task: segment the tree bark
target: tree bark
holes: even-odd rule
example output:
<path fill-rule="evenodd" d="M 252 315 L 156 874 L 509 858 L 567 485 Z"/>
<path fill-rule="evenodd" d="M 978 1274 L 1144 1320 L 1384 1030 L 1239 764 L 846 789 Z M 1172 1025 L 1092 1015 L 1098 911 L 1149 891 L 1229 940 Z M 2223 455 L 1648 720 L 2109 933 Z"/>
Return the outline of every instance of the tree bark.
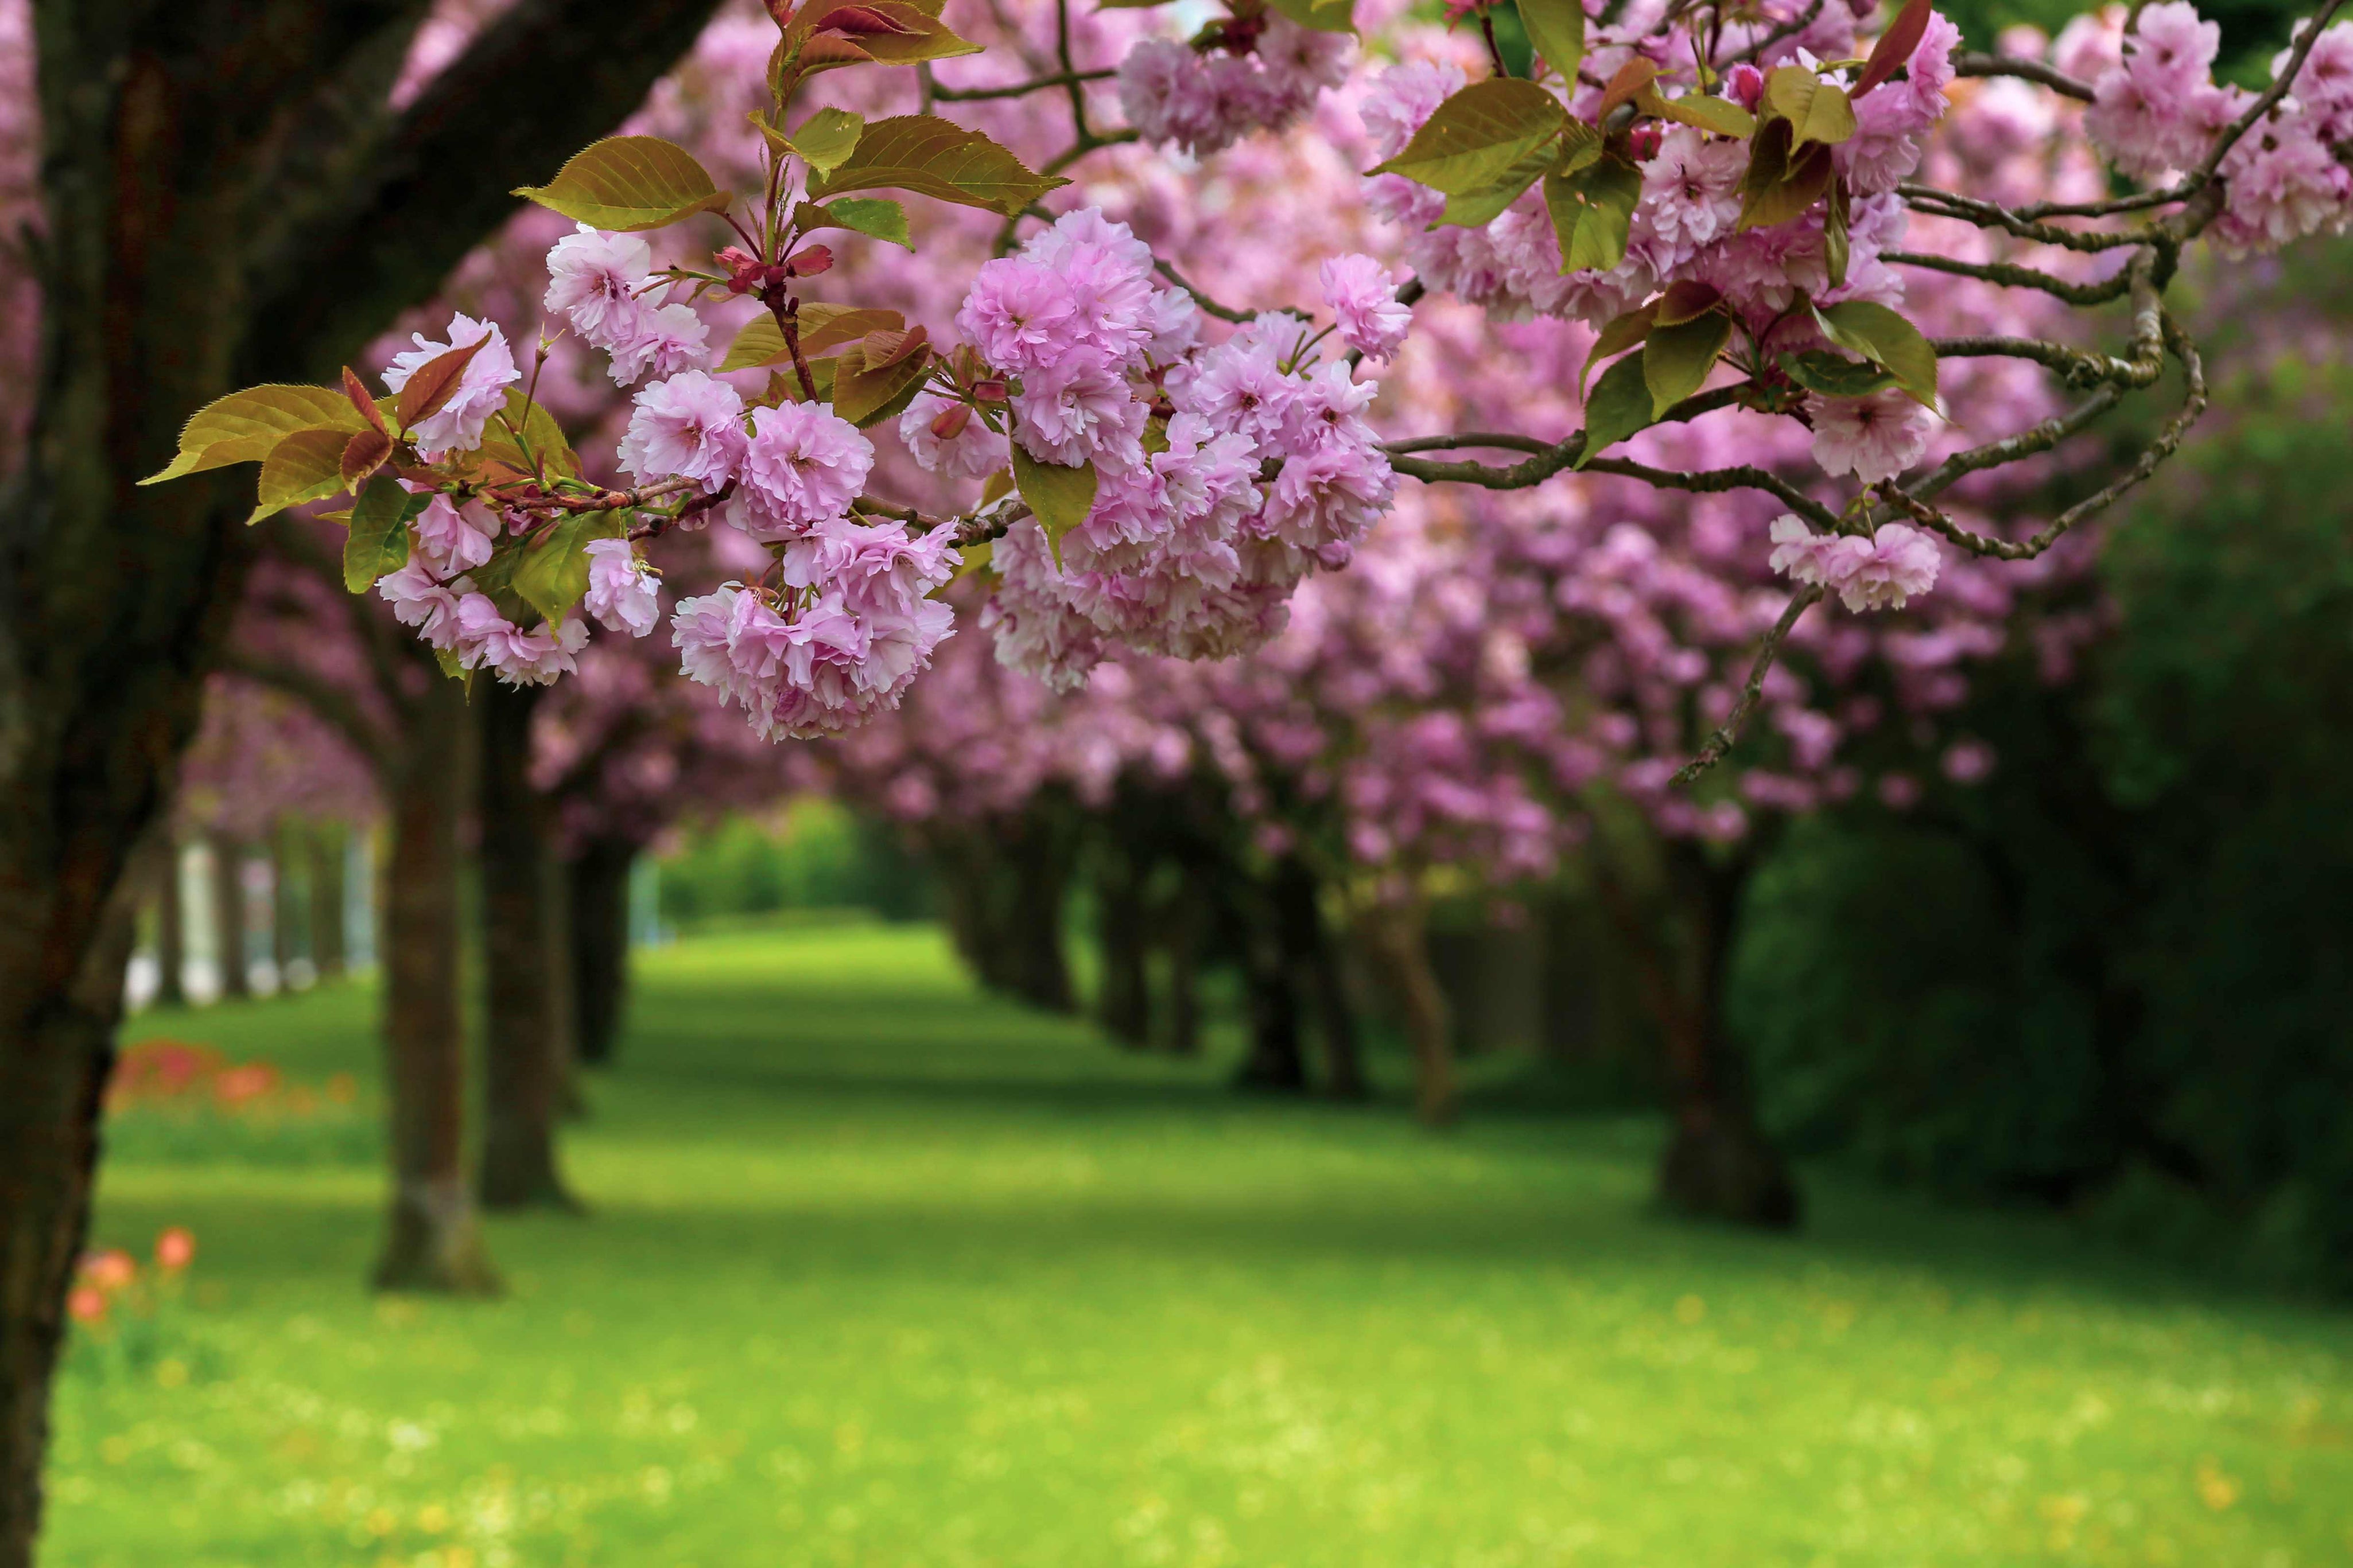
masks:
<path fill-rule="evenodd" d="M 1279 920 L 1264 889 L 1244 883 L 1237 872 L 1226 899 L 1226 922 L 1243 971 L 1246 1011 L 1250 1037 L 1250 1048 L 1233 1080 L 1238 1089 L 1290 1093 L 1304 1090 L 1307 1078 L 1301 1039 L 1296 977 L 1283 948 Z"/>
<path fill-rule="evenodd" d="M 250 996 L 246 918 L 247 903 L 243 875 L 246 847 L 241 839 L 217 830 L 209 836 L 211 853 L 210 899 L 218 993 L 221 999 L 241 999 Z"/>
<path fill-rule="evenodd" d="M 1428 947 L 1426 912 L 1418 903 L 1378 906 L 1366 914 L 1361 925 L 1364 939 L 1397 998 L 1416 1066 L 1416 1114 L 1427 1126 L 1451 1124 L 1460 1110 L 1451 1036 L 1451 1022 L 1447 1003 L 1430 963 Z"/>
<path fill-rule="evenodd" d="M 1744 857 L 1714 863 L 1700 845 L 1679 839 L 1665 846 L 1669 885 L 1684 933 L 1683 972 L 1679 977 L 1655 931 L 1605 867 L 1596 874 L 1603 902 L 1633 955 L 1643 994 L 1662 1032 L 1672 1129 L 1659 1173 L 1658 1192 L 1662 1205 L 1677 1214 L 1767 1229 L 1792 1229 L 1801 1217 L 1801 1198 L 1785 1162 L 1758 1125 L 1746 1062 L 1724 1031 L 1722 1000 L 1733 927 L 1749 862 Z"/>
<path fill-rule="evenodd" d="M 1199 971 L 1203 928 L 1202 898 L 1193 868 L 1184 866 L 1176 890 L 1162 907 L 1159 926 L 1160 942 L 1167 955 L 1168 983 L 1164 1047 L 1176 1055 L 1192 1056 L 1200 1051 Z"/>
<path fill-rule="evenodd" d="M 1011 829 L 1008 837 L 1012 878 L 1010 905 L 1000 934 L 1011 945 L 1014 989 L 1022 999 L 1041 1009 L 1060 1013 L 1073 1013 L 1077 1008 L 1064 947 L 1063 906 L 1071 868 L 1072 847 L 1051 802 L 1031 808 Z"/>
<path fill-rule="evenodd" d="M 613 1060 L 627 999 L 629 958 L 628 900 L 630 875 L 638 848 L 633 842 L 617 837 L 599 837 L 587 841 L 567 864 L 575 1028 L 578 1061 L 599 1067 Z"/>
<path fill-rule="evenodd" d="M 296 878 L 301 827 L 289 819 L 276 823 L 271 838 L 272 925 L 271 931 L 273 963 L 277 970 L 279 994 L 290 995 L 294 992 L 290 978 L 292 966 L 307 944 L 297 942 L 303 910 Z"/>
<path fill-rule="evenodd" d="M 1095 1011 L 1098 1023 L 1115 1041 L 1138 1049 L 1150 1043 L 1150 999 L 1143 867 L 1133 845 L 1113 839 L 1097 847 L 1094 879 L 1101 976 Z"/>
<path fill-rule="evenodd" d="M 385 866 L 382 963 L 393 1189 L 385 1249 L 374 1277 L 377 1289 L 486 1295 L 497 1292 L 500 1283 L 483 1245 L 466 1171 L 466 1056 L 461 1002 L 459 825 L 464 803 L 467 718 L 462 690 L 438 679 L 415 702 L 402 761 L 389 784 L 392 842 Z"/>
<path fill-rule="evenodd" d="M 1355 1010 L 1349 997 L 1338 952 L 1325 925 L 1316 879 L 1304 862 L 1292 856 L 1277 867 L 1274 893 L 1283 950 L 1292 973 L 1303 978 L 1314 1003 L 1325 1070 L 1324 1090 L 1331 1098 L 1345 1100 L 1363 1100 L 1368 1093 Z"/>
<path fill-rule="evenodd" d="M 309 850 L 309 901 L 308 930 L 311 961 L 319 981 L 341 978 L 346 967 L 345 884 L 346 830 L 342 824 L 322 823 L 314 825 L 306 837 Z"/>
<path fill-rule="evenodd" d="M 156 937 L 157 986 L 153 1000 L 157 1006 L 182 1006 L 185 1005 L 185 972 L 186 954 L 185 914 L 181 879 L 181 857 L 179 843 L 166 832 L 159 861 L 161 875 L 158 879 Z"/>
<path fill-rule="evenodd" d="M 543 804 L 529 780 L 531 721 L 541 689 L 512 688 L 486 680 L 477 682 L 471 698 L 480 739 L 479 803 L 486 966 L 484 1137 L 480 1187 L 482 1205 L 494 1211 L 541 1207 L 577 1210 L 557 1167 L 556 1132 L 564 1100 L 565 1063 L 554 1010 L 554 920 L 549 908 Z"/>
<path fill-rule="evenodd" d="M 104 1062 L 120 1013 L 120 963 L 108 927 L 138 842 L 163 808 L 249 562 L 251 468 L 138 488 L 169 459 L 186 416 L 235 386 L 278 380 L 325 381 L 402 310 L 427 298 L 467 249 L 513 210 L 512 185 L 541 178 L 632 110 L 710 16 L 710 0 L 517 0 L 403 111 L 386 106 L 425 1 L 206 0 L 160 6 L 123 0 L 34 0 L 46 232 L 39 251 L 43 345 L 26 457 L 0 500 L 0 1568 L 28 1568 L 38 1522 L 43 1416 L 70 1261 L 81 1240 Z M 98 990 L 84 978 L 115 962 Z"/>

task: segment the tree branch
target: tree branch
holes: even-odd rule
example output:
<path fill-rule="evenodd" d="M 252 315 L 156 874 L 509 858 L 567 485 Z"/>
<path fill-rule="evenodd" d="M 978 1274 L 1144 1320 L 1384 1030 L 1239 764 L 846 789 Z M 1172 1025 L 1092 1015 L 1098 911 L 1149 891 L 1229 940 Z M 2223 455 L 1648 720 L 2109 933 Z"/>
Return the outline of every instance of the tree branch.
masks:
<path fill-rule="evenodd" d="M 430 83 L 404 114 L 386 118 L 371 144 L 339 173 L 335 196 L 312 219 L 266 237 L 262 251 L 249 259 L 258 330 L 240 366 L 243 380 L 326 379 L 400 311 L 430 297 L 459 258 L 518 209 L 512 186 L 547 176 L 582 145 L 608 132 L 641 102 L 649 88 L 689 47 L 714 10 L 713 0 L 518 0 Z"/>

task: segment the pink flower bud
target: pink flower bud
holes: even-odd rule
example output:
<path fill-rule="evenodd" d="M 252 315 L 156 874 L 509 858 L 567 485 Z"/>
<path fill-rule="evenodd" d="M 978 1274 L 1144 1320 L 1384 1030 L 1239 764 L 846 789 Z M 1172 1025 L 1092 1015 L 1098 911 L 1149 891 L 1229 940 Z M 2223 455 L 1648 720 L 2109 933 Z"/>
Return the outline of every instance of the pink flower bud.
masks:
<path fill-rule="evenodd" d="M 934 436 L 944 441 L 953 440 L 964 431 L 973 413 L 970 405 L 956 404 L 942 411 L 931 423 L 930 428 Z"/>

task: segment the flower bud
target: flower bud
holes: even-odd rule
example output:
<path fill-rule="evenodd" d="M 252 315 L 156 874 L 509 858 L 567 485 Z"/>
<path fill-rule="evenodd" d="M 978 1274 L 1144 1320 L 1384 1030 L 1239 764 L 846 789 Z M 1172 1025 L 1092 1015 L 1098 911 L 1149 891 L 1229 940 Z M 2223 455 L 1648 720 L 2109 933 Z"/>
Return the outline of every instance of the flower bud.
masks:
<path fill-rule="evenodd" d="M 959 403 L 944 409 L 931 422 L 930 430 L 934 437 L 944 441 L 954 440 L 962 433 L 969 422 L 973 411 L 970 405 Z"/>

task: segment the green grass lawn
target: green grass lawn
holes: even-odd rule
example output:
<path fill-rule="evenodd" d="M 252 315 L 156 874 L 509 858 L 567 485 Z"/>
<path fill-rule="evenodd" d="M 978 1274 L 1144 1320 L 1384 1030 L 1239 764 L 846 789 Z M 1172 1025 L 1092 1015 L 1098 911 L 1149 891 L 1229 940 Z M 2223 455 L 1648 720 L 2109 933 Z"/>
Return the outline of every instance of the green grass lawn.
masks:
<path fill-rule="evenodd" d="M 165 1225 L 192 1226 L 202 1246 L 187 1300 L 131 1342 L 76 1343 L 60 1389 L 46 1563 L 55 1568 L 403 1563 L 417 1568 L 1223 1564 L 1267 1568 L 2085 1563 L 2282 1568 L 2353 1562 L 2353 1317 L 2249 1297 L 2073 1247 L 2065 1230 L 1814 1184 L 1815 1223 L 1795 1241 L 1663 1223 L 1644 1211 L 1651 1127 L 1492 1110 L 1446 1136 L 1420 1132 L 1393 1105 L 1349 1109 L 1236 1100 L 1210 1067 L 1124 1056 L 1083 1030 L 976 996 L 927 929 L 847 926 L 692 940 L 643 958 L 623 1062 L 596 1081 L 566 1156 L 593 1216 L 495 1221 L 491 1241 L 512 1294 L 493 1304 L 373 1299 L 362 1289 L 382 1202 L 372 1098 L 272 1125 L 134 1111 L 118 1119 L 96 1226 L 100 1240 L 142 1250 Z M 367 994 L 350 986 L 284 1002 L 140 1018 L 130 1034 L 206 1040 L 313 1081 L 372 1068 Z"/>

